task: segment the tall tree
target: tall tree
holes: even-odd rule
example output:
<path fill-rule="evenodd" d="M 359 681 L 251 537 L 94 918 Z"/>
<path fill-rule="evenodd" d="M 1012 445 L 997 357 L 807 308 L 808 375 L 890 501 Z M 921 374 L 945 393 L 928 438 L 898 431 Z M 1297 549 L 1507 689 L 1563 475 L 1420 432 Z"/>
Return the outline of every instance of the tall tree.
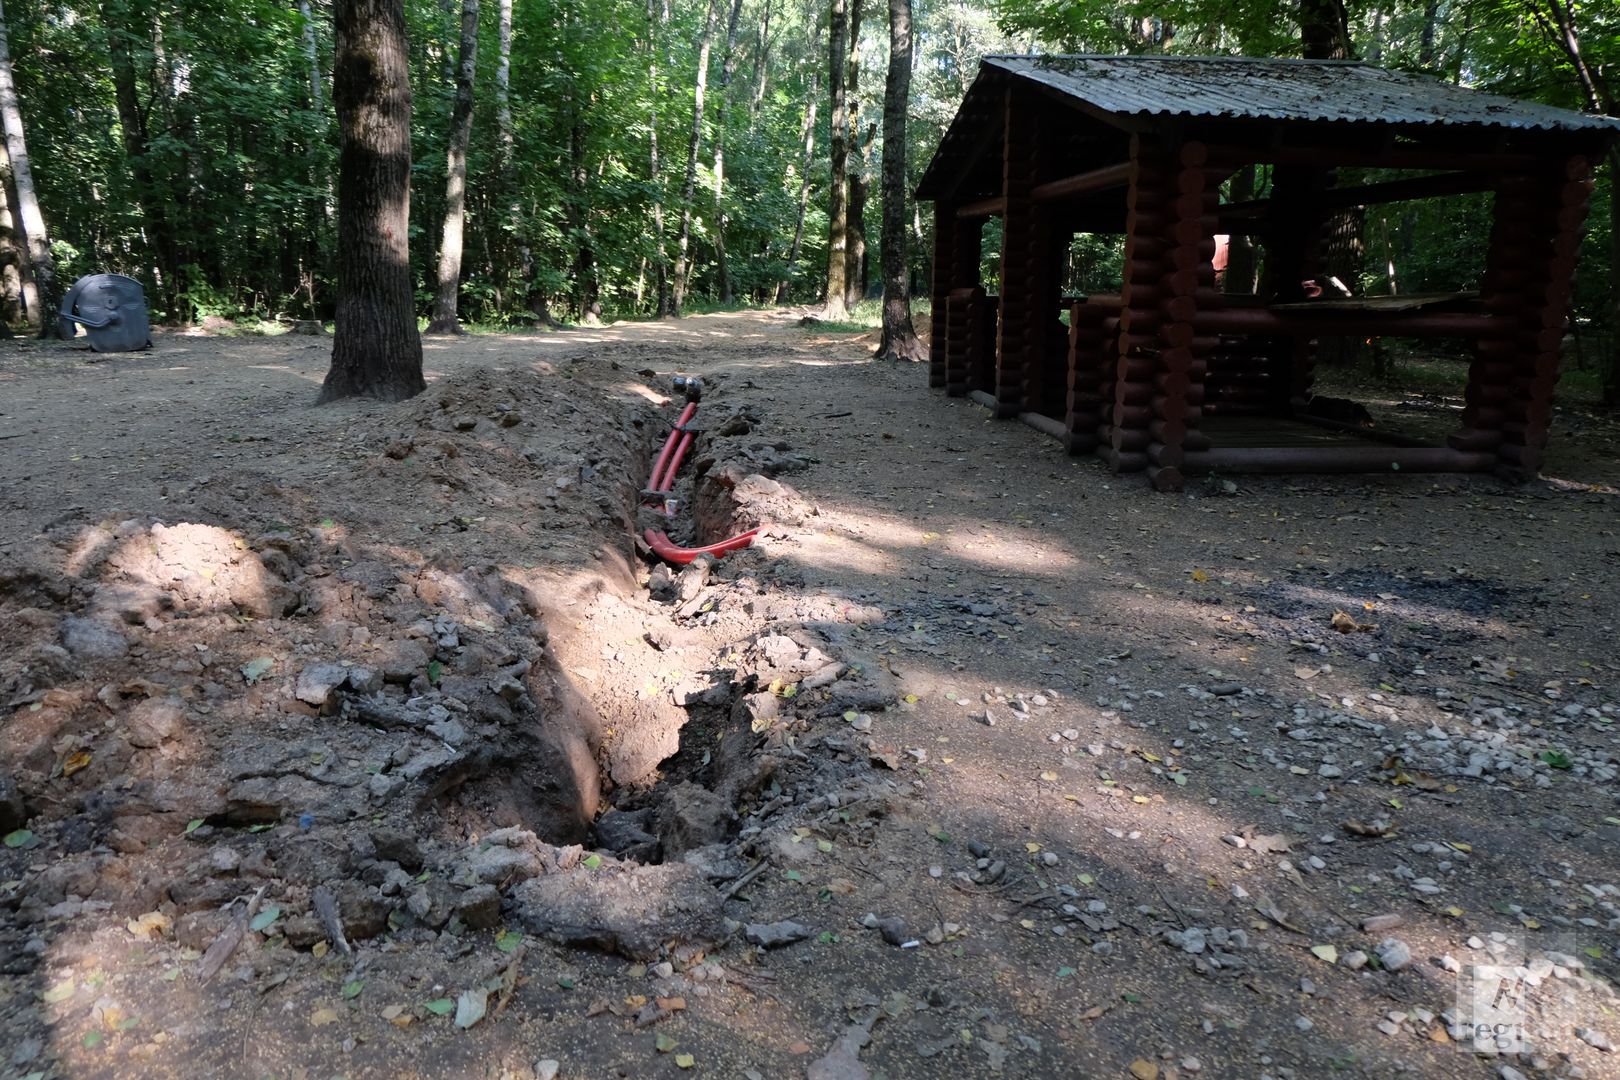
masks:
<path fill-rule="evenodd" d="M 851 160 L 848 177 L 847 237 L 846 244 L 846 304 L 852 307 L 865 298 L 867 259 L 865 217 L 869 185 L 868 173 L 871 142 L 875 134 L 875 124 L 871 127 L 864 145 L 861 137 L 859 84 L 860 64 L 859 42 L 864 20 L 864 0 L 850 0 L 850 34 L 847 83 L 849 148 Z"/>
<path fill-rule="evenodd" d="M 437 285 L 432 315 L 427 331 L 431 334 L 458 334 L 462 332 L 458 314 L 466 203 L 467 157 L 473 118 L 473 96 L 478 40 L 479 0 L 462 0 L 460 34 L 447 157 L 446 197 L 437 270 Z"/>
<path fill-rule="evenodd" d="M 906 165 L 906 131 L 912 67 L 912 17 L 910 0 L 889 0 L 890 51 L 885 84 L 883 126 L 881 259 L 884 289 L 881 339 L 876 354 L 879 359 L 920 361 L 927 355 L 914 330 L 910 304 L 906 225 L 907 170 Z"/>
<path fill-rule="evenodd" d="M 672 308 L 674 315 L 679 315 L 685 299 L 691 273 L 689 253 L 692 228 L 698 156 L 704 124 L 707 77 L 716 19 L 716 0 L 708 0 L 704 25 L 699 39 L 693 98 L 693 118 L 688 144 L 688 151 L 682 195 L 681 217 L 673 286 Z"/>
<path fill-rule="evenodd" d="M 648 31 L 646 52 L 649 69 L 649 92 L 647 97 L 648 131 L 649 187 L 651 192 L 655 246 L 653 256 L 655 283 L 654 317 L 661 319 L 670 316 L 672 309 L 665 227 L 664 188 L 660 173 L 658 133 L 659 115 L 658 104 L 662 91 L 659 81 L 659 58 L 663 35 L 664 13 L 657 0 L 646 0 L 646 15 Z"/>
<path fill-rule="evenodd" d="M 848 117 L 846 91 L 846 52 L 848 29 L 847 0 L 831 0 L 829 36 L 829 73 L 831 102 L 830 133 L 831 180 L 830 187 L 828 265 L 824 314 L 827 319 L 837 321 L 847 318 L 848 183 Z"/>
<path fill-rule="evenodd" d="M 715 248 L 718 281 L 722 304 L 731 304 L 734 298 L 726 260 L 725 237 L 726 218 L 723 200 L 725 168 L 726 122 L 729 92 L 737 67 L 736 45 L 737 29 L 744 0 L 733 0 L 727 27 L 727 33 L 722 63 L 722 72 L 717 105 L 714 163 L 713 167 L 715 188 L 714 211 Z"/>
<path fill-rule="evenodd" d="M 794 232 L 786 263 L 787 272 L 778 284 L 775 300 L 779 304 L 788 303 L 793 269 L 799 259 L 803 241 L 811 182 L 810 170 L 813 160 L 817 109 L 819 102 L 819 72 L 813 74 L 811 86 L 801 123 L 800 142 L 803 148 L 799 169 L 799 188 Z"/>
<path fill-rule="evenodd" d="M 9 36 L 3 4 L 0 4 L 0 125 L 3 129 L 16 201 L 13 219 L 18 228 L 32 270 L 38 297 L 40 337 L 53 337 L 59 334 L 56 311 L 61 299 L 49 237 L 37 197 L 27 146 L 9 47 Z"/>
<path fill-rule="evenodd" d="M 340 128 L 338 199 L 338 280 L 336 322 L 331 365 L 317 403 L 358 396 L 397 402 L 425 390 L 421 343 L 414 312 L 409 250 L 411 96 L 403 0 L 336 0 L 333 100 Z"/>

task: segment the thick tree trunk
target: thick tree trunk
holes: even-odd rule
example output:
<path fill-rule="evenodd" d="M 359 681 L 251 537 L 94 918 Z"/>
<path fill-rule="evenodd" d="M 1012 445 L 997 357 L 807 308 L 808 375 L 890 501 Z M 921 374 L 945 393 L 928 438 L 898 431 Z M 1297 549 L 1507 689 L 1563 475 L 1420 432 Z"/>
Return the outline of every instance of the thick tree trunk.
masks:
<path fill-rule="evenodd" d="M 848 12 L 845 0 L 832 0 L 829 33 L 829 71 L 831 102 L 830 156 L 831 162 L 828 262 L 824 318 L 839 321 L 847 318 L 848 184 L 848 118 L 845 81 Z"/>
<path fill-rule="evenodd" d="M 884 289 L 881 339 L 876 354 L 879 359 L 921 361 L 928 355 L 915 333 L 911 313 L 907 249 L 906 198 L 907 194 L 906 131 L 912 61 L 912 23 L 911 0 L 889 0 L 890 53 L 885 84 L 883 124 L 881 260 Z"/>
<path fill-rule="evenodd" d="M 445 206 L 437 270 L 437 285 L 432 316 L 427 330 L 428 334 L 458 334 L 462 332 L 458 316 L 458 303 L 464 236 L 467 168 L 467 156 L 473 118 L 473 97 L 478 39 L 479 0 L 463 0 L 454 102 L 450 121 Z"/>
<path fill-rule="evenodd" d="M 1246 234 L 1234 234 L 1229 237 L 1228 258 L 1223 281 L 1224 292 L 1232 294 L 1254 294 L 1257 288 L 1258 266 L 1257 251 L 1252 237 Z M 1238 170 L 1231 179 L 1230 201 L 1236 203 L 1249 201 L 1254 197 L 1256 181 L 1256 166 L 1249 164 Z"/>
<path fill-rule="evenodd" d="M 865 15 L 863 0 L 850 0 L 850 16 L 847 87 L 849 148 L 851 160 L 848 171 L 848 192 L 845 291 L 845 305 L 852 308 L 864 299 L 866 280 L 866 249 L 865 216 L 869 184 L 868 173 L 871 136 L 862 144 L 860 125 L 859 73 L 859 41 Z"/>
<path fill-rule="evenodd" d="M 699 42 L 694 90 L 693 120 L 689 139 L 687 159 L 682 195 L 681 217 L 674 276 L 672 311 L 676 316 L 680 314 L 689 282 L 691 269 L 689 254 L 698 155 L 702 135 L 707 76 L 716 16 L 716 0 L 709 0 L 704 25 Z"/>
<path fill-rule="evenodd" d="M 421 343 L 414 310 L 408 248 L 411 156 L 410 136 L 411 102 L 409 61 L 405 34 L 403 0 L 337 0 L 335 11 L 334 100 L 340 128 L 338 211 L 338 294 L 332 362 L 317 402 L 360 396 L 397 402 L 425 390 Z"/>
<path fill-rule="evenodd" d="M 715 243 L 718 281 L 722 303 L 729 305 L 734 299 L 726 258 L 725 241 L 726 217 L 723 202 L 727 107 L 730 87 L 736 72 L 737 62 L 735 48 L 737 31 L 743 0 L 733 0 L 728 23 L 717 109 L 714 161 L 715 193 Z"/>
<path fill-rule="evenodd" d="M 658 132 L 658 102 L 662 92 L 659 80 L 659 60 L 664 16 L 657 0 L 647 0 L 649 83 L 649 120 L 648 129 L 649 185 L 652 191 L 654 232 L 656 248 L 653 260 L 655 281 L 655 317 L 661 319 L 672 315 L 672 300 L 670 290 L 668 255 L 666 244 L 664 194 L 660 171 Z"/>
<path fill-rule="evenodd" d="M 28 156 L 19 100 L 16 92 L 4 11 L 0 5 L 0 125 L 3 129 L 16 195 L 14 220 L 33 272 L 38 298 L 41 337 L 59 337 L 57 310 L 60 301 L 60 293 L 46 226 L 38 203 Z"/>
<path fill-rule="evenodd" d="M 4 183 L 0 183 L 0 336 L 9 336 L 11 324 L 21 321 L 24 310 L 23 301 L 23 284 L 20 272 L 22 254 L 15 240 L 16 233 L 11 199 L 7 189 L 9 185 L 9 158 L 4 153 L 3 140 L 0 140 L 0 168 L 5 171 Z"/>
<path fill-rule="evenodd" d="M 789 301 L 792 271 L 800 256 L 806 218 L 810 186 L 810 170 L 813 160 L 816 115 L 819 101 L 819 74 L 812 77 L 812 84 L 801 127 L 801 141 L 803 145 L 803 154 L 800 165 L 800 185 L 794 234 L 786 261 L 788 273 L 778 285 L 775 299 L 778 304 L 785 304 Z"/>

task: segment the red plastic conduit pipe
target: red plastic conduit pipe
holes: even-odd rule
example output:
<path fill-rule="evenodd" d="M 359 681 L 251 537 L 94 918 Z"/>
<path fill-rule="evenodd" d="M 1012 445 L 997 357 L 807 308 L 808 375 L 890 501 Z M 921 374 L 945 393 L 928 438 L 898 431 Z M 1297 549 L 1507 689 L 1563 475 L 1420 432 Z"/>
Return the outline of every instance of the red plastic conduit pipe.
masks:
<path fill-rule="evenodd" d="M 645 530 L 644 537 L 649 546 L 660 559 L 676 565 L 685 565 L 704 554 L 720 557 L 751 545 L 760 530 L 756 527 L 722 541 L 702 547 L 681 547 L 674 544 L 664 532 L 654 529 Z M 684 430 L 696 412 L 697 402 L 690 402 L 683 411 L 654 466 L 648 489 L 652 492 L 666 492 L 672 489 L 676 473 L 694 439 L 693 432 Z"/>
<path fill-rule="evenodd" d="M 690 437 L 690 433 L 683 431 L 686 425 L 695 413 L 697 402 L 689 402 L 685 407 L 665 443 L 654 464 L 649 484 L 649 491 L 660 492 L 667 490 L 672 483 L 675 469 L 671 466 L 667 480 L 663 475 L 672 453 L 678 442 Z"/>

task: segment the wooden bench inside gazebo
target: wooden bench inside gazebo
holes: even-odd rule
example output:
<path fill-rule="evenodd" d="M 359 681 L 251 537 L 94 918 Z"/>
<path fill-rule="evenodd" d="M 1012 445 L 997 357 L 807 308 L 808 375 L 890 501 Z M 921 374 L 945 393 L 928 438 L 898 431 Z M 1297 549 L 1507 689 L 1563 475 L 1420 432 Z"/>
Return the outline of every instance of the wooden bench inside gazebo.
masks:
<path fill-rule="evenodd" d="M 930 385 L 983 401 L 1000 417 L 1017 417 L 1064 440 L 1071 453 L 1097 453 L 1117 472 L 1144 471 L 1159 489 L 1177 490 L 1186 475 L 1203 472 L 1490 471 L 1529 477 L 1541 469 L 1592 169 L 1620 129 L 1620 121 L 1511 100 L 1357 62 L 1168 57 L 988 56 L 921 182 L 916 196 L 935 207 Z M 1324 249 L 1332 216 L 1346 208 L 1468 192 L 1492 192 L 1492 227 L 1479 290 L 1428 296 L 1346 297 L 1325 286 Z M 1310 404 L 1316 341 L 1336 335 L 1461 339 L 1473 344 L 1460 427 L 1439 446 L 1314 414 Z M 1123 273 L 1118 293 L 1065 298 L 1061 278 L 1071 239 L 1081 233 L 1123 235 Z M 1233 294 L 1216 288 L 1217 235 L 1252 236 L 1265 256 L 1260 294 Z M 1248 164 L 1270 166 L 1266 198 L 1223 202 L 1223 184 Z M 989 292 L 981 278 L 984 225 L 1001 218 L 1000 282 Z M 1336 169 L 1401 170 L 1391 180 L 1338 186 Z"/>

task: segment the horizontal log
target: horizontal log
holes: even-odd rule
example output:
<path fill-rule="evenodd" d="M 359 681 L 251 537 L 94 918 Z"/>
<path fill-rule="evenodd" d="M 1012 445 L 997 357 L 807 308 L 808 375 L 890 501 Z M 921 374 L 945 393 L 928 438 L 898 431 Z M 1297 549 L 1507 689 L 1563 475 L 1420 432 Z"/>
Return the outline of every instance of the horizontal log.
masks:
<path fill-rule="evenodd" d="M 1098 452 L 1110 469 L 1116 473 L 1140 472 L 1150 466 L 1145 452 L 1122 450 L 1110 446 L 1099 448 Z"/>
<path fill-rule="evenodd" d="M 1186 453 L 1185 467 L 1188 471 L 1312 473 L 1413 471 L 1418 472 L 1469 472 L 1488 471 L 1498 463 L 1497 455 L 1459 450 L 1448 447 L 1346 446 L 1306 447 L 1217 447 L 1206 451 Z"/>
<path fill-rule="evenodd" d="M 1310 146 L 1297 144 L 1286 145 L 1211 148 L 1208 165 L 1238 168 L 1250 164 L 1265 163 L 1314 167 L 1351 167 L 1452 170 L 1502 174 L 1524 173 L 1541 167 L 1544 159 L 1528 154 L 1433 150 L 1337 145 Z"/>
<path fill-rule="evenodd" d="M 1007 202 L 1005 195 L 997 195 L 958 206 L 955 212 L 958 219 L 976 219 L 1004 215 L 1006 210 Z"/>
<path fill-rule="evenodd" d="M 1017 420 L 1034 429 L 1050 436 L 1061 440 L 1067 438 L 1068 430 L 1065 422 L 1052 418 L 1040 413 L 1026 411 L 1018 414 Z"/>
<path fill-rule="evenodd" d="M 1156 420 L 1149 424 L 1149 432 L 1152 438 L 1162 443 L 1178 441 L 1186 451 L 1200 451 L 1210 449 L 1212 443 L 1209 435 L 1195 427 L 1189 426 L 1175 439 L 1167 438 L 1167 433 L 1173 428 L 1164 421 Z"/>
<path fill-rule="evenodd" d="M 1041 184 L 1033 188 L 1030 193 L 1032 199 L 1037 202 L 1048 202 L 1125 186 L 1129 183 L 1133 165 L 1128 161 L 1077 174 L 1062 179 Z"/>
<path fill-rule="evenodd" d="M 1094 453 L 1100 444 L 1095 434 L 1077 431 L 1069 433 L 1064 439 L 1064 444 L 1068 453 L 1076 455 Z"/>
<path fill-rule="evenodd" d="M 1149 465 L 1146 470 L 1150 482 L 1156 490 L 1163 492 L 1174 492 L 1183 490 L 1185 483 L 1185 478 L 1181 469 L 1171 466 L 1159 466 Z"/>
<path fill-rule="evenodd" d="M 1150 462 L 1161 467 L 1174 467 L 1179 468 L 1185 461 L 1185 448 L 1177 441 L 1168 443 L 1161 441 L 1154 441 L 1149 444 L 1147 454 Z"/>
<path fill-rule="evenodd" d="M 1199 311 L 1192 321 L 1197 329 L 1205 333 L 1254 334 L 1277 336 L 1362 336 L 1492 338 L 1512 333 L 1516 326 L 1510 321 L 1473 312 L 1427 314 L 1311 311 L 1294 310 L 1282 312 L 1259 308 L 1231 308 L 1221 311 Z"/>
<path fill-rule="evenodd" d="M 1139 428 L 1123 428 L 1116 424 L 1111 428 L 1109 443 L 1114 450 L 1144 454 L 1151 439 L 1145 427 Z"/>
<path fill-rule="evenodd" d="M 1465 426 L 1447 437 L 1447 443 L 1453 449 L 1470 452 L 1493 452 L 1504 440 L 1503 432 L 1487 427 L 1473 427 Z"/>

